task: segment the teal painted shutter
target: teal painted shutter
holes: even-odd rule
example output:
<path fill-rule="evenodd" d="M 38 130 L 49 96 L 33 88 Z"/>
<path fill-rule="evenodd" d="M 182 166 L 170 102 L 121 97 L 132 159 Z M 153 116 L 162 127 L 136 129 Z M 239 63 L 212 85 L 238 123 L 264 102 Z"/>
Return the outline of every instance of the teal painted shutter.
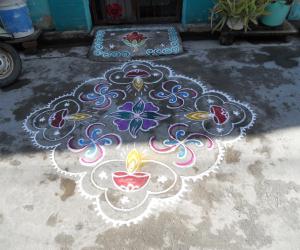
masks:
<path fill-rule="evenodd" d="M 53 16 L 53 21 L 57 30 L 91 30 L 92 24 L 89 6 L 89 0 L 49 0 L 49 2 L 52 18 Z"/>

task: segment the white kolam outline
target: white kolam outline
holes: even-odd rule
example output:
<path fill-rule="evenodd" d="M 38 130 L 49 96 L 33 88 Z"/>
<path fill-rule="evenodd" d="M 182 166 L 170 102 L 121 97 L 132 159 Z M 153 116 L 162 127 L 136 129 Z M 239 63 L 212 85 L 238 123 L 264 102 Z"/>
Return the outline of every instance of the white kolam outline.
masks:
<path fill-rule="evenodd" d="M 102 76 L 90 79 L 80 84 L 69 94 L 62 95 L 54 99 L 46 105 L 31 112 L 26 118 L 23 123 L 23 129 L 29 133 L 34 146 L 44 149 L 50 149 L 50 159 L 53 167 L 57 173 L 75 180 L 76 184 L 76 190 L 86 199 L 91 200 L 97 215 L 101 217 L 106 223 L 110 223 L 115 227 L 124 225 L 128 226 L 139 223 L 139 222 L 153 214 L 153 212 L 172 204 L 177 204 L 182 199 L 184 194 L 188 191 L 188 181 L 197 181 L 209 176 L 210 174 L 217 173 L 217 170 L 220 168 L 220 164 L 224 157 L 225 148 L 230 145 L 242 139 L 246 134 L 246 130 L 252 128 L 257 118 L 256 114 L 248 103 L 242 102 L 234 99 L 226 93 L 216 90 L 208 90 L 201 81 L 186 76 L 181 74 L 176 74 L 174 70 L 167 66 L 144 60 L 131 60 L 124 63 L 117 67 L 112 67 L 105 71 Z M 61 169 L 55 161 L 54 156 L 55 150 L 61 143 L 51 146 L 44 146 L 39 144 L 36 140 L 36 136 L 39 131 L 33 131 L 28 128 L 26 124 L 31 116 L 45 108 L 49 108 L 53 102 L 64 97 L 75 97 L 75 94 L 79 88 L 85 84 L 96 80 L 103 79 L 103 77 L 106 73 L 114 69 L 121 69 L 125 67 L 125 65 L 131 63 L 144 63 L 156 68 L 161 67 L 165 69 L 169 72 L 169 77 L 179 77 L 191 81 L 201 87 L 204 94 L 212 92 L 218 93 L 226 97 L 228 101 L 235 103 L 244 107 L 250 111 L 252 118 L 248 125 L 240 128 L 240 135 L 234 139 L 226 141 L 216 139 L 215 142 L 219 149 L 219 153 L 215 162 L 210 168 L 196 176 L 180 176 L 182 183 L 180 190 L 173 196 L 165 198 L 159 198 L 151 197 L 148 206 L 143 213 L 133 219 L 125 220 L 116 220 L 109 217 L 102 211 L 99 201 L 99 195 L 91 195 L 84 191 L 82 187 L 82 182 L 87 172 L 75 173 L 71 173 Z"/>

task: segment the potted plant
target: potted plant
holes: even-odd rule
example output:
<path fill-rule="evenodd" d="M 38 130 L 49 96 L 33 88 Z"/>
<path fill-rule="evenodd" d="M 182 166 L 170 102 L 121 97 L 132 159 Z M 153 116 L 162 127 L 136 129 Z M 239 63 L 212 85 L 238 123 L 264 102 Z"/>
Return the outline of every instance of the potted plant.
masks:
<path fill-rule="evenodd" d="M 266 14 L 265 8 L 269 4 L 271 0 L 218 0 L 214 6 L 212 10 L 211 19 L 211 24 L 213 31 L 221 31 L 226 24 L 230 29 L 235 30 L 242 30 L 246 31 L 250 29 L 249 25 L 251 24 L 257 25 L 257 18 L 265 14 Z"/>
<path fill-rule="evenodd" d="M 261 23 L 267 26 L 275 27 L 278 26 L 282 25 L 286 18 L 290 10 L 293 0 L 272 0 L 271 3 L 268 4 L 266 8 L 266 10 L 268 13 L 267 15 L 263 16 L 260 20 Z"/>

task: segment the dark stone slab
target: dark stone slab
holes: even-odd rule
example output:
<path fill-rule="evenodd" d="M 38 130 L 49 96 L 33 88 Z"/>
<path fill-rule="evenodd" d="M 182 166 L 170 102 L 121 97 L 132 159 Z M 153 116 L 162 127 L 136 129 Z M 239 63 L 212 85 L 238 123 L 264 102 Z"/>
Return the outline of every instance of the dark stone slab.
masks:
<path fill-rule="evenodd" d="M 238 37 L 247 38 L 261 38 L 263 37 L 268 38 L 272 37 L 276 38 L 281 37 L 287 37 L 289 36 L 298 34 L 298 31 L 290 22 L 286 21 L 280 26 L 274 27 L 272 27 L 261 25 L 256 26 L 246 32 L 243 30 L 231 30 L 228 28 L 225 29 L 221 32 L 219 40 L 222 45 L 231 45 L 234 41 L 234 39 Z"/>
<path fill-rule="evenodd" d="M 101 61 L 126 61 L 133 58 L 150 57 L 179 54 L 183 52 L 180 37 L 175 27 L 169 26 L 166 27 L 156 26 L 154 27 L 148 27 L 138 28 L 134 27 L 130 28 L 122 28 L 100 29 L 95 32 L 95 38 L 93 44 L 89 53 L 89 57 L 94 60 Z"/>

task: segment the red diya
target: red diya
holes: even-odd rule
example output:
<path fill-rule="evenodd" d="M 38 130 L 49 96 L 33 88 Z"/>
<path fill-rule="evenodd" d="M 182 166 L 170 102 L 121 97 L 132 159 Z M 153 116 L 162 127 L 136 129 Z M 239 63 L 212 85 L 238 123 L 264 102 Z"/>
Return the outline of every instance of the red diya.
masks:
<path fill-rule="evenodd" d="M 80 121 L 85 120 L 91 117 L 90 115 L 83 113 L 77 113 L 69 115 L 69 111 L 66 109 L 62 109 L 58 111 L 57 111 L 50 116 L 49 118 L 49 122 L 52 127 L 60 129 L 61 128 L 64 126 L 66 120 L 76 121 Z"/>
<path fill-rule="evenodd" d="M 214 115 L 213 118 L 214 116 L 214 121 L 218 124 L 223 124 L 228 120 L 229 116 L 228 112 L 223 107 L 215 105 L 214 105 L 212 106 L 211 106 L 210 110 L 213 115 Z"/>
<path fill-rule="evenodd" d="M 143 172 L 139 172 L 140 167 L 141 169 L 142 163 L 142 155 L 135 149 L 133 149 L 127 156 L 126 163 L 126 167 L 127 171 L 119 171 L 112 173 L 112 177 L 113 181 L 116 186 L 117 187 L 123 191 L 125 191 L 130 192 L 139 190 L 145 186 L 149 181 L 151 175 L 149 173 Z"/>
<path fill-rule="evenodd" d="M 52 127 L 59 128 L 63 127 L 63 126 L 65 122 L 65 118 L 68 114 L 68 110 L 67 109 L 64 109 L 60 110 L 52 114 L 49 118 L 49 122 Z"/>
<path fill-rule="evenodd" d="M 130 78 L 140 77 L 143 78 L 149 77 L 151 76 L 149 72 L 145 70 L 141 69 L 135 69 L 128 71 L 125 75 L 125 77 Z"/>
<path fill-rule="evenodd" d="M 221 125 L 225 123 L 226 123 L 229 118 L 229 114 L 226 110 L 226 109 L 220 106 L 215 105 L 211 105 L 213 106 L 210 106 L 210 112 L 203 111 L 199 111 L 188 113 L 190 114 L 185 115 L 188 119 L 196 121 L 205 120 L 212 118 L 213 118 L 216 124 Z"/>

